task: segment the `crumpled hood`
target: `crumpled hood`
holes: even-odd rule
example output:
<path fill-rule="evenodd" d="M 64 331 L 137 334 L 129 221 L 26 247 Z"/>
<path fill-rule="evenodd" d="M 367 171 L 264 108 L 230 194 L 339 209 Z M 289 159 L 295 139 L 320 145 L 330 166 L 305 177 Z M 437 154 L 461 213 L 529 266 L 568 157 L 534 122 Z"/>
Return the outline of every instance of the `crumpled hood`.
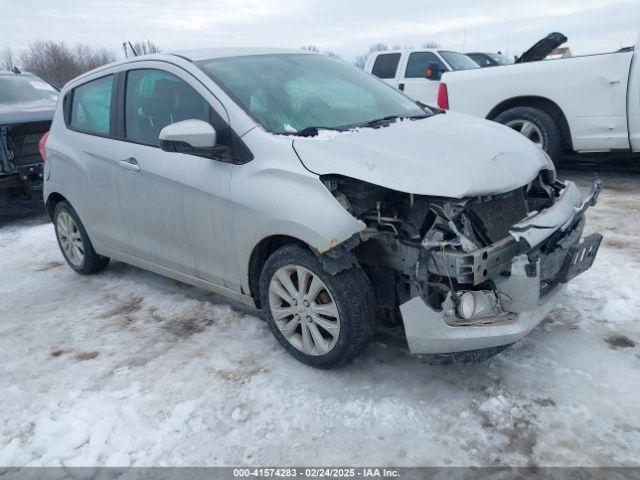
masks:
<path fill-rule="evenodd" d="M 511 191 L 532 181 L 541 169 L 553 168 L 546 154 L 537 146 L 515 131 L 496 123 L 453 112 L 447 112 L 423 119 L 398 121 L 386 127 L 361 129 L 348 132 L 321 131 L 317 137 L 295 138 L 293 146 L 305 167 L 316 174 L 337 174 L 357 179 L 398 191 L 415 194 L 458 198 Z"/>

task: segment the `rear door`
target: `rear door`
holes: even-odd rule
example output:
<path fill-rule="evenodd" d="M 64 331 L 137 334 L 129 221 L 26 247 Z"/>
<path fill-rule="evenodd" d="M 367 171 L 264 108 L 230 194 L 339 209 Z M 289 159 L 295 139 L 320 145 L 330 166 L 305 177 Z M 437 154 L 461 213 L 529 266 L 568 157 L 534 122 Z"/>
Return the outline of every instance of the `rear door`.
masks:
<path fill-rule="evenodd" d="M 640 35 L 635 47 L 630 71 L 628 93 L 628 119 L 629 137 L 632 150 L 636 152 L 640 152 Z"/>
<path fill-rule="evenodd" d="M 57 163 L 53 173 L 60 172 L 55 178 L 59 191 L 63 192 L 79 215 L 96 248 L 103 247 L 122 252 L 127 250 L 129 242 L 129 234 L 117 197 L 117 180 L 120 170 L 114 158 L 115 116 L 115 74 L 110 74 L 87 82 L 76 87 L 67 93 L 64 100 L 64 107 L 66 130 L 61 142 L 55 135 L 49 140 L 58 152 L 52 161 Z"/>
<path fill-rule="evenodd" d="M 418 51 L 409 54 L 404 67 L 403 77 L 399 82 L 404 85 L 404 92 L 413 99 L 428 105 L 436 105 L 437 101 L 437 94 L 439 83 L 439 79 L 433 80 L 426 78 L 427 70 L 431 64 L 436 64 L 444 71 L 450 70 L 434 52 Z"/>
<path fill-rule="evenodd" d="M 219 284 L 228 286 L 232 246 L 231 209 L 229 202 L 230 181 L 234 165 L 228 162 L 192 155 L 162 151 L 159 147 L 159 134 L 164 126 L 183 120 L 196 119 L 212 123 L 217 132 L 219 145 L 230 145 L 230 133 L 225 110 L 205 88 L 177 66 L 146 62 L 139 67 L 122 73 L 120 96 L 124 104 L 120 115 L 119 134 L 120 138 L 116 150 L 116 158 L 121 168 L 120 182 L 118 191 L 131 236 L 131 254 L 142 260 Z"/>

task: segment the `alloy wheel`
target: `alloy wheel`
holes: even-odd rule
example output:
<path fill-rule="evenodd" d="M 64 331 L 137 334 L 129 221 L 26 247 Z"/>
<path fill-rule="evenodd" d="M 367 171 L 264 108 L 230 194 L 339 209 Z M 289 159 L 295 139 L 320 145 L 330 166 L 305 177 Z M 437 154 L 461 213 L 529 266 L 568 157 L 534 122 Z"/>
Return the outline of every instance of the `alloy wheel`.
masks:
<path fill-rule="evenodd" d="M 541 131 L 532 121 L 526 120 L 517 119 L 507 122 L 505 125 L 515 130 L 533 142 L 537 144 L 542 147 L 543 145 L 543 136 Z"/>
<path fill-rule="evenodd" d="M 278 269 L 271 279 L 269 286 L 269 300 L 271 313 L 278 328 L 286 340 L 296 348 L 307 355 L 318 356 L 329 353 L 336 345 L 340 331 L 340 318 L 336 303 L 324 282 L 315 274 L 307 268 L 297 265 L 287 265 Z"/>
<path fill-rule="evenodd" d="M 72 217 L 63 210 L 57 217 L 57 226 L 56 230 L 60 245 L 66 257 L 71 264 L 76 267 L 80 267 L 84 260 L 84 246 L 79 228 Z"/>

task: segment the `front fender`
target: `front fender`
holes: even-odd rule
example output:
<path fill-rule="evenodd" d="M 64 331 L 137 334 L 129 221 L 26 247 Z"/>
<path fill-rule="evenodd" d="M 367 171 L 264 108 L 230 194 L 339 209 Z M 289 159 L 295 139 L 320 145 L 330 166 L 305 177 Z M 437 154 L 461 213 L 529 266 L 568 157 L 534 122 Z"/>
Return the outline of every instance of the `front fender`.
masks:
<path fill-rule="evenodd" d="M 365 228 L 365 224 L 352 216 L 344 209 L 316 176 L 308 172 L 298 172 L 273 168 L 268 168 L 234 178 L 231 195 L 234 199 L 234 226 L 238 255 L 239 269 L 243 279 L 243 288 L 248 289 L 247 271 L 251 254 L 256 245 L 262 240 L 270 236 L 283 235 L 298 239 L 320 253 L 329 251 Z"/>

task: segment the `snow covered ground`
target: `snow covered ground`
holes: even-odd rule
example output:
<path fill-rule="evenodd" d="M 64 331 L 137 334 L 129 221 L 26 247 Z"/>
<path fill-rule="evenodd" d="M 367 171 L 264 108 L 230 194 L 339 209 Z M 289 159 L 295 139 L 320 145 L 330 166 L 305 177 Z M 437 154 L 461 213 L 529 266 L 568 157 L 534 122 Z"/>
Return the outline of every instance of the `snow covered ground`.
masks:
<path fill-rule="evenodd" d="M 401 340 L 381 337 L 353 364 L 338 371 L 318 371 L 297 363 L 277 345 L 264 322 L 253 312 L 206 292 L 115 262 L 105 272 L 88 278 L 75 274 L 62 262 L 51 224 L 42 216 L 0 219 L 0 466 L 165 465 L 439 465 L 640 465 L 640 175 L 604 174 L 605 189 L 598 206 L 588 213 L 588 230 L 603 232 L 605 239 L 594 267 L 571 284 L 563 302 L 528 338 L 487 362 L 472 365 L 430 366 L 409 355 Z M 570 173 L 586 190 L 588 173 Z"/>

